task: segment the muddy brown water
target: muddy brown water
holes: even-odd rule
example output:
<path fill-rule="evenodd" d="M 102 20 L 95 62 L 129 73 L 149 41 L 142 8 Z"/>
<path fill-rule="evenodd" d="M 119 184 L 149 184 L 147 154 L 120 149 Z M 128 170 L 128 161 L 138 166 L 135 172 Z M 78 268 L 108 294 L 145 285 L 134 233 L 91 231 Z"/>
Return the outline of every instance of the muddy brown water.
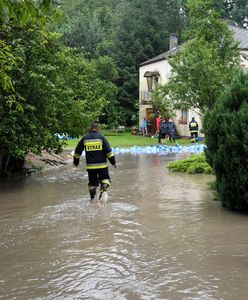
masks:
<path fill-rule="evenodd" d="M 169 173 L 165 166 L 174 156 L 119 154 L 118 159 L 118 169 L 114 170 L 110 168 L 112 180 L 109 203 L 104 207 L 91 206 L 88 199 L 87 178 L 83 165 L 76 170 L 71 166 L 60 167 L 31 177 L 6 180 L 1 179 L 0 194 L 0 299 L 126 299 L 166 299 L 172 300 L 188 299 L 229 299 L 248 300 L 247 284 L 248 280 L 248 217 L 244 215 L 234 214 L 222 208 L 219 202 L 213 201 L 213 193 L 208 188 L 207 183 L 214 179 L 210 176 Z"/>

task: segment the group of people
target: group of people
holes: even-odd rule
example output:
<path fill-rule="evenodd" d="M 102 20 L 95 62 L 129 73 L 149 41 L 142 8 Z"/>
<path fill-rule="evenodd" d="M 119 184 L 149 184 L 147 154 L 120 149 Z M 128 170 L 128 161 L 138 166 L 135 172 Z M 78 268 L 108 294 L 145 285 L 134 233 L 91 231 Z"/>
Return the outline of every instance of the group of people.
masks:
<path fill-rule="evenodd" d="M 167 120 L 158 115 L 156 118 L 156 134 L 158 137 L 158 141 L 160 144 L 162 140 L 168 135 L 170 143 L 171 142 L 175 142 L 176 128 L 175 124 L 171 118 L 167 119 Z M 198 123 L 196 122 L 194 117 L 192 117 L 192 119 L 189 123 L 189 129 L 191 136 L 191 142 L 197 142 L 198 138 Z M 149 135 L 148 134 L 148 120 L 144 117 L 142 124 L 142 134 L 145 136 Z"/>
<path fill-rule="evenodd" d="M 158 143 L 161 143 L 165 138 L 168 134 L 169 140 L 171 142 L 175 142 L 176 127 L 172 119 L 165 120 L 164 118 L 158 117 L 156 119 L 156 129 L 158 136 Z"/>
<path fill-rule="evenodd" d="M 161 139 L 165 139 L 166 135 L 168 135 L 170 141 L 173 142 L 171 141 L 175 142 L 175 138 L 176 128 L 174 123 L 172 119 L 170 119 L 166 120 L 159 115 L 156 118 L 156 134 L 158 138 L 158 142 L 161 143 Z M 149 135 L 148 134 L 148 120 L 145 118 L 144 117 L 142 124 L 141 129 L 142 127 L 142 134 L 145 136 Z"/>

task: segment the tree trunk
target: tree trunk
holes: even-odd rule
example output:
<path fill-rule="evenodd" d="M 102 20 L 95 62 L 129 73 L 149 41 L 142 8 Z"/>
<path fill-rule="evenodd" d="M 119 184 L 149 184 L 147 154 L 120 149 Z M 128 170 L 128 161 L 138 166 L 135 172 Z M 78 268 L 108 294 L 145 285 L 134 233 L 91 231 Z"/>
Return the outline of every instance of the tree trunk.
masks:
<path fill-rule="evenodd" d="M 0 176 L 5 176 L 5 168 L 6 156 L 4 155 L 0 155 Z"/>
<path fill-rule="evenodd" d="M 9 154 L 5 155 L 0 155 L 0 176 L 4 177 L 14 175 L 12 174 L 19 173 L 23 173 L 24 159 L 20 158 L 15 158 L 13 157 Z"/>
<path fill-rule="evenodd" d="M 4 175 L 7 174 L 9 163 L 10 159 L 10 155 L 7 155 L 7 157 L 5 163 L 4 171 Z"/>
<path fill-rule="evenodd" d="M 0 155 L 0 176 L 2 176 L 2 166 L 3 164 L 2 163 L 3 157 L 4 156 Z"/>

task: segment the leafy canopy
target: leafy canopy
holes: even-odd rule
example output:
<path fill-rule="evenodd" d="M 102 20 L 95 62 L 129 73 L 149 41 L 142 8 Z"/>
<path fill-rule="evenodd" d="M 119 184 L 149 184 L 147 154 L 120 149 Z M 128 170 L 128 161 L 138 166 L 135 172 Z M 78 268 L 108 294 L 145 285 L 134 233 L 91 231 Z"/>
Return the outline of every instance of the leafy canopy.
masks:
<path fill-rule="evenodd" d="M 74 49 L 60 45 L 60 35 L 49 31 L 48 25 L 42 15 L 31 18 L 26 22 L 22 23 L 15 19 L 9 11 L 10 18 L 0 24 L 0 61 L 2 65 L 0 73 L 0 134 L 1 138 L 0 153 L 0 174 L 7 172 L 9 160 L 23 159 L 29 151 L 37 153 L 44 149 L 51 150 L 58 149 L 59 145 L 55 133 L 67 133 L 74 136 L 79 136 L 88 130 L 90 122 L 97 119 L 106 111 L 106 107 L 114 103 L 116 88 L 113 82 L 117 75 L 117 71 L 112 59 L 108 57 L 102 57 L 89 62 L 80 49 Z"/>
<path fill-rule="evenodd" d="M 159 103 L 161 97 L 165 97 L 169 98 L 175 108 L 192 108 L 198 109 L 203 113 L 213 108 L 218 98 L 224 89 L 230 82 L 233 75 L 237 72 L 239 64 L 239 54 L 238 49 L 229 30 L 227 22 L 220 18 L 221 11 L 217 9 L 218 0 L 189 0 L 187 5 L 188 9 L 188 17 L 189 25 L 184 36 L 189 40 L 179 48 L 176 54 L 170 61 L 172 68 L 172 74 L 168 84 L 160 87 L 157 93 Z"/>

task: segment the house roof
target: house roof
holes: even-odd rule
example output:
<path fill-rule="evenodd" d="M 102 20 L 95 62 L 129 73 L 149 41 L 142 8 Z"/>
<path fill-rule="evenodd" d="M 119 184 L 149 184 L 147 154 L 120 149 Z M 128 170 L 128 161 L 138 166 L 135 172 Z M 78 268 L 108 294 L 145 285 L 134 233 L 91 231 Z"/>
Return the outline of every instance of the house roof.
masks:
<path fill-rule="evenodd" d="M 229 28 L 233 33 L 234 40 L 239 43 L 238 48 L 242 50 L 248 50 L 248 30 L 243 28 L 238 27 L 233 25 L 229 25 Z"/>
<path fill-rule="evenodd" d="M 159 61 L 164 60 L 169 57 L 170 57 L 177 52 L 178 48 L 174 48 L 174 49 L 164 52 L 163 53 L 148 60 L 140 64 L 140 66 L 148 65 Z"/>
<path fill-rule="evenodd" d="M 229 25 L 229 29 L 233 32 L 233 36 L 235 41 L 238 42 L 238 48 L 241 50 L 248 50 L 248 30 L 243 28 L 238 27 L 233 25 Z M 159 55 L 152 58 L 140 64 L 139 66 L 143 66 L 147 65 L 160 61 L 164 60 L 173 55 L 177 52 L 178 48 L 174 48 L 174 49 L 164 52 Z"/>

